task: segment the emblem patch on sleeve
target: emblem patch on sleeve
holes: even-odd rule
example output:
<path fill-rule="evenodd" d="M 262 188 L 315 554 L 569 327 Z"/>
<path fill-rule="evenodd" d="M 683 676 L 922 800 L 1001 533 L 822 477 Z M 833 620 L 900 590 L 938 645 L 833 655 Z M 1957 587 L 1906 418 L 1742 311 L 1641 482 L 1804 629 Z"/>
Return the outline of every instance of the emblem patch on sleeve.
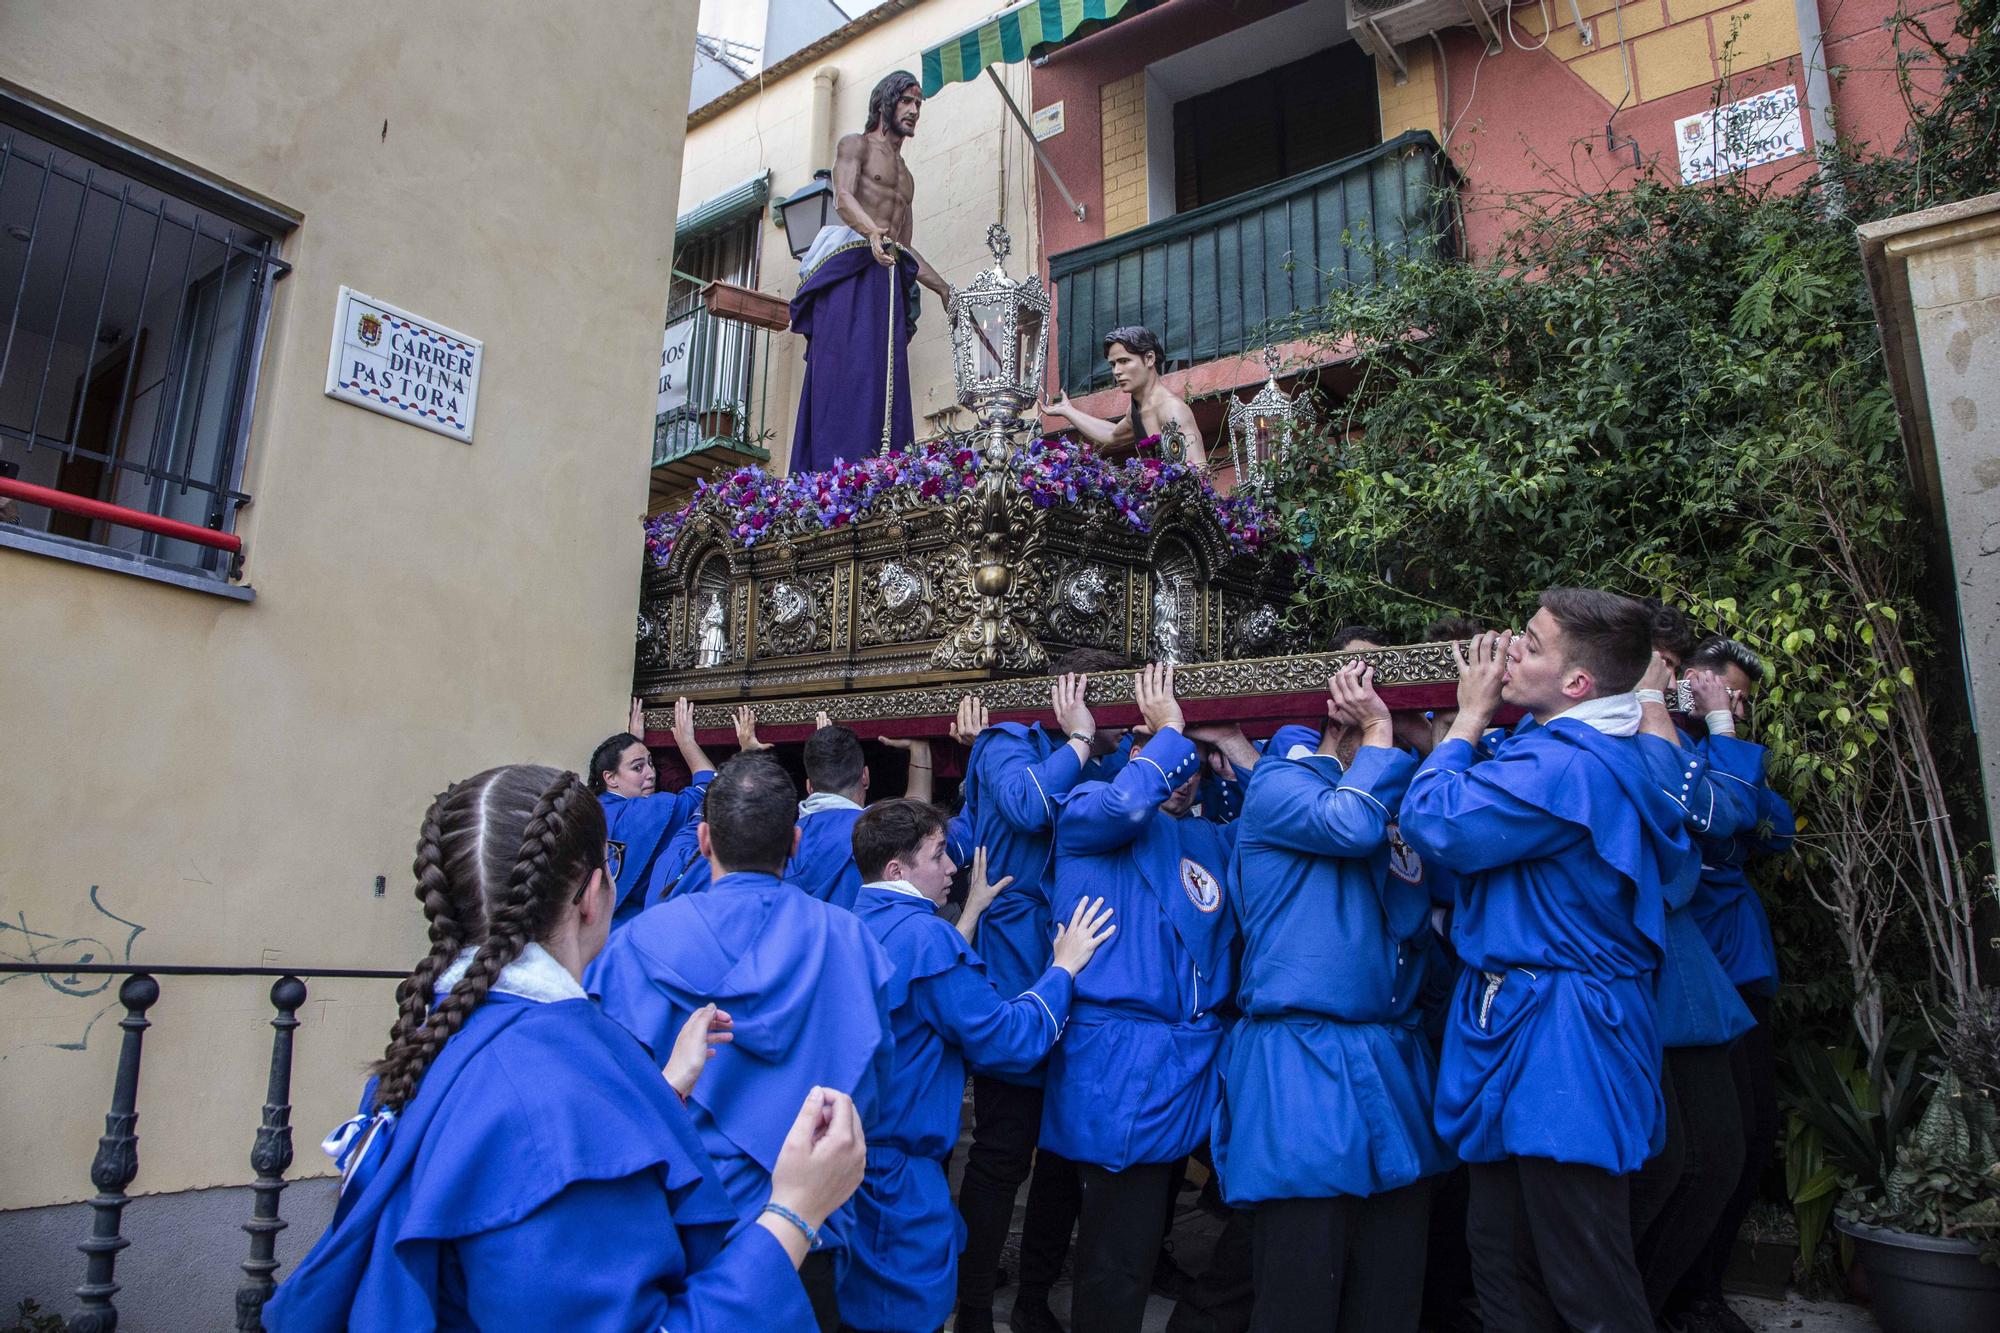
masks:
<path fill-rule="evenodd" d="M 1214 913 L 1220 907 L 1222 894 L 1220 882 L 1214 874 L 1191 858 L 1183 857 L 1181 861 L 1180 874 L 1184 889 L 1191 902 L 1204 913 Z"/>
<path fill-rule="evenodd" d="M 1388 838 L 1390 846 L 1389 868 L 1391 873 L 1406 883 L 1419 884 L 1423 882 L 1424 871 L 1420 856 L 1402 838 L 1396 825 L 1392 822 L 1388 827 Z"/>
<path fill-rule="evenodd" d="M 624 842 L 609 840 L 606 845 L 607 850 L 606 861 L 606 875 L 615 882 L 621 874 L 624 854 L 626 850 Z"/>

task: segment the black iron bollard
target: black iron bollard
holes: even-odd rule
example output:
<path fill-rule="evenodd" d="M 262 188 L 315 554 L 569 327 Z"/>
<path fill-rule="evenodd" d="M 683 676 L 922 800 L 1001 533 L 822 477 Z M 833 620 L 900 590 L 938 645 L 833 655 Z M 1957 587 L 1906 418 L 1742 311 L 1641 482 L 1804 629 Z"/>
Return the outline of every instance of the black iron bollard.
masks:
<path fill-rule="evenodd" d="M 298 977 L 284 976 L 271 986 L 270 999 L 277 1012 L 271 1022 L 274 1032 L 266 1101 L 250 1160 L 255 1173 L 253 1217 L 242 1227 L 250 1236 L 250 1255 L 241 1266 L 247 1278 L 236 1294 L 236 1329 L 241 1333 L 262 1333 L 261 1310 L 275 1287 L 273 1275 L 279 1265 L 274 1256 L 275 1236 L 289 1225 L 279 1217 L 280 1195 L 287 1185 L 283 1175 L 293 1161 L 290 1090 L 294 1030 L 300 1025 L 296 1013 L 307 997 L 307 987 Z"/>
<path fill-rule="evenodd" d="M 91 1177 L 99 1192 L 89 1203 L 94 1211 L 92 1236 L 78 1247 L 87 1257 L 86 1281 L 75 1290 L 82 1308 L 68 1320 L 67 1333 L 114 1333 L 119 1318 L 112 1299 L 120 1289 L 114 1278 L 116 1255 L 130 1243 L 119 1234 L 126 1189 L 136 1175 L 138 1146 L 136 1100 L 144 1032 L 150 1025 L 145 1013 L 159 998 L 159 985 L 152 976 L 139 972 L 124 980 L 118 995 L 127 1012 L 119 1025 L 124 1031 L 111 1110 L 92 1165 Z"/>

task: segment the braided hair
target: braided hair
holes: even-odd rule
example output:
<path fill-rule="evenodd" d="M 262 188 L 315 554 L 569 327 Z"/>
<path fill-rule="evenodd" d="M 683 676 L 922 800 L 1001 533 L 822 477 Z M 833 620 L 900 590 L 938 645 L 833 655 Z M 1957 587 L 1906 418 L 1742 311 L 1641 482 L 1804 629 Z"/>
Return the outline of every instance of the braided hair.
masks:
<path fill-rule="evenodd" d="M 519 957 L 528 944 L 547 937 L 592 871 L 602 866 L 606 827 L 601 807 L 576 774 L 542 766 L 512 765 L 493 769 L 456 784 L 437 796 L 425 814 L 414 860 L 415 891 L 429 924 L 430 949 L 397 988 L 398 1012 L 383 1057 L 370 1069 L 377 1079 L 374 1107 L 403 1108 L 414 1097 L 420 1080 L 445 1043 L 484 1000 L 503 969 Z M 435 985 L 465 947 L 478 947 L 466 973 L 442 1000 L 436 999 Z"/>

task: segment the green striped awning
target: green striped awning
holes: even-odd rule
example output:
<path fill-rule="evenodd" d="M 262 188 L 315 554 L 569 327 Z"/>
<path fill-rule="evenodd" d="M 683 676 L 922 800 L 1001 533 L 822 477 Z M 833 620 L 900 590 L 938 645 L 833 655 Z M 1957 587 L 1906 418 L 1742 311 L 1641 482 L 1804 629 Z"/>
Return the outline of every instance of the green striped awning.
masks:
<path fill-rule="evenodd" d="M 1073 39 L 1084 36 L 1121 17 L 1152 7 L 1163 0 L 1022 0 L 993 17 L 926 50 L 921 56 L 922 90 L 929 97 L 950 83 L 975 79 L 987 66 L 998 63 L 1015 63 L 1039 57 Z"/>
<path fill-rule="evenodd" d="M 771 174 L 768 168 L 759 174 L 733 188 L 699 203 L 677 217 L 674 242 L 677 247 L 739 221 L 747 215 L 759 212 L 769 197 Z"/>

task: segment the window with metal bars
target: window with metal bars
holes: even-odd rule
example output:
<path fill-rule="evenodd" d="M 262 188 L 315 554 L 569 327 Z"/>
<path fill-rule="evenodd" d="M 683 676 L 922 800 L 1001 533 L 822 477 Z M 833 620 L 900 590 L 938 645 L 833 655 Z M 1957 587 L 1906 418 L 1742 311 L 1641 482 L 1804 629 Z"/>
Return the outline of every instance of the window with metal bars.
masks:
<path fill-rule="evenodd" d="M 245 449 L 273 286 L 289 269 L 276 255 L 283 226 L 231 210 L 224 190 L 142 151 L 102 138 L 9 99 L 0 100 L 0 477 L 99 503 L 83 512 L 9 495 L 0 524 L 140 560 L 227 579 L 231 558 L 219 548 L 131 523 L 148 515 L 227 534 L 250 497 L 242 488 Z"/>

